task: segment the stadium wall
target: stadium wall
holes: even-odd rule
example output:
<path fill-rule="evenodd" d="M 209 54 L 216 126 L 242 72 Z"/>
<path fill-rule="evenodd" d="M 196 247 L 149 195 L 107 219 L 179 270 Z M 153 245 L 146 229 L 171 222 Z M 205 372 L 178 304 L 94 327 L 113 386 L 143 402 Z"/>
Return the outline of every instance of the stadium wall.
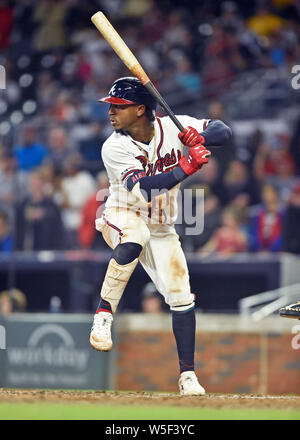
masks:
<path fill-rule="evenodd" d="M 209 393 L 294 394 L 300 394 L 300 333 L 300 326 L 296 321 L 273 316 L 256 323 L 247 318 L 243 318 L 237 315 L 207 314 L 197 314 L 197 328 L 195 366 L 200 381 Z M 177 355 L 173 335 L 171 331 L 171 321 L 168 315 L 127 315 L 118 316 L 118 333 L 116 367 L 116 389 L 129 390 L 177 391 L 178 371 Z"/>
<path fill-rule="evenodd" d="M 171 314 L 167 312 L 158 314 L 120 313 L 115 315 L 113 330 L 114 347 L 110 353 L 101 353 L 92 349 L 89 344 L 89 337 L 92 321 L 92 314 L 66 314 L 14 313 L 0 318 L 3 340 L 0 345 L 0 387 L 17 388 L 36 388 L 147 391 L 178 392 L 178 364 L 174 338 L 172 332 Z M 256 323 L 247 317 L 237 315 L 197 313 L 196 368 L 200 381 L 209 393 L 300 394 L 300 327 L 299 322 L 274 315 Z"/>

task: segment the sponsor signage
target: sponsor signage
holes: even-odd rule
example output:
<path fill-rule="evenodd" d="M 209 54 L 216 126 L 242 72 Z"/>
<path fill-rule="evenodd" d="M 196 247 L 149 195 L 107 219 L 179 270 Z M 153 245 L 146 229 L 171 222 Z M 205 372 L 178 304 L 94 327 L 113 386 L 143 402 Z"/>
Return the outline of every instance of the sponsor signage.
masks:
<path fill-rule="evenodd" d="M 113 387 L 113 381 L 111 364 L 112 360 L 112 353 L 101 353 L 92 349 L 89 344 L 89 335 L 92 323 L 92 317 L 88 315 L 67 315 L 59 314 L 55 315 L 39 314 L 15 314 L 1 320 L 1 325 L 5 328 L 6 338 L 6 349 L 0 352 L 0 385 L 8 387 L 88 389 L 109 389 Z"/>

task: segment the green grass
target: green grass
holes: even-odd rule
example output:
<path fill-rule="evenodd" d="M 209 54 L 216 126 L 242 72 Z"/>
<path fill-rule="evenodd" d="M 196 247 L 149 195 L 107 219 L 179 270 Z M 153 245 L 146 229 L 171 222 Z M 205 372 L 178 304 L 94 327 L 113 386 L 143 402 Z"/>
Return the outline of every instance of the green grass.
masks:
<path fill-rule="evenodd" d="M 90 403 L 67 404 L 47 403 L 42 402 L 40 403 L 0 403 L 0 420 L 179 420 L 286 420 L 300 420 L 300 414 L 298 410 L 260 409 L 234 409 L 222 408 L 218 409 L 202 408 L 194 408 L 139 406 L 113 406 Z"/>

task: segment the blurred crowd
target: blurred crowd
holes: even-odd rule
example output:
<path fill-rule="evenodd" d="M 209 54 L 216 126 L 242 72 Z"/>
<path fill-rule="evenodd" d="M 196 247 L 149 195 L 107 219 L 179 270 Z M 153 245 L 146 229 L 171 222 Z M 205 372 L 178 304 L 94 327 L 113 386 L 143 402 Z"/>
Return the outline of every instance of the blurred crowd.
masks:
<path fill-rule="evenodd" d="M 130 73 L 90 22 L 90 17 L 99 10 L 104 11 L 140 61 L 163 96 L 171 97 L 176 112 L 176 96 L 179 104 L 186 103 L 186 113 L 199 118 L 205 117 L 221 119 L 231 125 L 221 98 L 240 74 L 258 69 L 273 69 L 290 71 L 300 57 L 300 0 L 238 1 L 116 0 L 22 0 L 15 1 L 0 0 L 0 63 L 6 70 L 6 90 L 0 90 L 0 250 L 8 253 L 14 248 L 18 250 L 107 249 L 106 245 L 94 228 L 95 215 L 103 202 L 96 197 L 99 190 L 107 188 L 108 183 L 101 157 L 101 145 L 111 132 L 107 117 L 107 107 L 97 102 L 98 97 L 106 95 L 113 81 Z M 184 233 L 184 225 L 177 225 L 184 249 L 203 255 L 214 253 L 225 256 L 238 252 L 285 251 L 300 254 L 300 179 L 300 118 L 289 131 L 267 135 L 257 128 L 245 140 L 243 158 L 239 153 L 239 145 L 235 137 L 221 149 L 214 149 L 208 165 L 185 184 L 184 189 L 204 188 L 205 229 L 201 235 L 188 237 Z M 192 102 L 203 102 L 204 114 L 195 114 Z M 195 196 L 194 205 L 201 202 Z"/>

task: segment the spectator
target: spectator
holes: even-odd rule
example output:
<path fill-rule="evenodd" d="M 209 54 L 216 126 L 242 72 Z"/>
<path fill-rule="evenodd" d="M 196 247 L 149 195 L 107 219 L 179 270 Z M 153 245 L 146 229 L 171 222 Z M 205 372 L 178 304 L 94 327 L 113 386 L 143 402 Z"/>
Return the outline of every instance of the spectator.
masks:
<path fill-rule="evenodd" d="M 37 90 L 36 94 L 38 103 L 40 108 L 43 112 L 50 112 L 50 109 L 52 109 L 56 101 L 56 98 L 59 91 L 59 84 L 54 80 L 53 75 L 51 71 L 43 71 L 39 73 L 37 79 Z"/>
<path fill-rule="evenodd" d="M 281 32 L 277 31 L 272 34 L 269 38 L 270 42 L 270 47 L 269 51 L 270 53 L 270 57 L 275 67 L 280 67 L 285 64 L 286 60 L 286 52 L 288 48 L 286 47 L 286 43 Z"/>
<path fill-rule="evenodd" d="M 15 157 L 11 154 L 5 153 L 0 162 L 0 199 L 1 205 L 9 209 L 15 202 L 20 201 L 27 195 L 27 186 L 28 180 L 27 173 L 18 173 L 17 170 L 16 161 Z"/>
<path fill-rule="evenodd" d="M 85 202 L 91 197 L 95 190 L 95 183 L 93 178 L 90 173 L 82 169 L 82 159 L 80 155 L 74 154 L 67 159 L 64 166 L 65 175 L 62 180 L 62 190 L 64 198 L 63 210 L 62 212 L 64 224 L 69 234 L 70 246 L 78 246 L 77 233 L 80 223 L 81 211 Z"/>
<path fill-rule="evenodd" d="M 201 188 L 208 191 L 209 193 L 213 193 L 220 201 L 223 195 L 223 183 L 221 177 L 221 168 L 218 163 L 215 157 L 211 156 L 208 163 L 202 168 L 200 173 L 197 173 L 190 177 L 187 181 L 183 183 L 181 187 L 184 189 L 192 189 Z"/>
<path fill-rule="evenodd" d="M 141 19 L 144 15 L 148 15 L 152 5 L 152 0 L 129 0 L 125 2 L 124 6 L 122 6 L 122 14 L 129 17 L 141 17 Z"/>
<path fill-rule="evenodd" d="M 183 191 L 182 197 L 183 203 L 182 207 L 189 210 L 179 214 L 178 218 L 182 219 L 182 224 L 178 224 L 176 229 L 182 237 L 182 244 L 186 251 L 194 251 L 205 244 L 215 230 L 220 224 L 220 219 L 222 208 L 220 199 L 223 192 L 222 180 L 220 179 L 219 166 L 215 158 L 211 157 L 208 163 L 203 168 L 200 173 L 196 173 L 183 183 L 181 187 Z M 201 234 L 193 235 L 185 235 L 186 228 L 190 227 L 190 220 L 188 217 L 189 211 L 195 215 L 204 213 L 204 229 Z"/>
<path fill-rule="evenodd" d="M 244 23 L 239 14 L 238 8 L 237 4 L 231 1 L 224 1 L 220 6 L 221 8 L 220 23 L 224 29 L 229 29 L 233 30 L 237 33 L 239 33 L 243 32 L 244 28 Z"/>
<path fill-rule="evenodd" d="M 18 312 L 22 312 L 26 311 L 27 304 L 27 300 L 25 295 L 20 289 L 13 288 L 13 289 L 0 292 L 0 315 L 8 315 L 12 313 Z"/>
<path fill-rule="evenodd" d="M 44 192 L 43 181 L 39 172 L 35 172 L 30 175 L 29 186 L 29 195 L 24 201 L 17 205 L 16 210 L 16 242 L 18 250 L 58 250 L 64 248 L 64 241 L 65 233 L 60 212 L 58 207 L 51 198 L 45 196 Z"/>
<path fill-rule="evenodd" d="M 83 163 L 84 167 L 88 170 L 94 175 L 98 172 L 100 168 L 105 169 L 101 160 L 101 147 L 105 139 L 102 132 L 102 126 L 97 122 L 92 122 L 89 128 L 89 132 L 87 137 L 83 139 L 79 142 L 79 150 L 84 162 Z"/>
<path fill-rule="evenodd" d="M 223 203 L 226 204 L 233 202 L 236 198 L 242 194 L 246 195 L 248 197 L 250 205 L 257 203 L 259 199 L 258 189 L 255 181 L 252 180 L 248 170 L 246 166 L 242 161 L 234 160 L 230 162 L 227 172 L 224 177 L 223 186 Z"/>
<path fill-rule="evenodd" d="M 50 129 L 49 138 L 49 158 L 53 165 L 55 170 L 61 171 L 64 165 L 64 163 L 71 154 L 69 150 L 67 134 L 66 130 L 63 127 L 57 126 Z"/>
<path fill-rule="evenodd" d="M 78 51 L 77 71 L 77 75 L 80 81 L 83 84 L 89 79 L 92 73 L 92 66 L 87 57 L 85 53 L 81 50 Z"/>
<path fill-rule="evenodd" d="M 283 156 L 281 160 L 279 158 L 276 170 L 276 174 L 270 176 L 266 179 L 266 183 L 268 183 L 275 187 L 278 192 L 279 196 L 281 202 L 285 203 L 288 199 L 293 188 L 296 182 L 295 169 L 294 163 L 289 156 Z"/>
<path fill-rule="evenodd" d="M 160 295 L 157 290 L 155 286 L 152 282 L 148 282 L 144 287 L 142 291 L 142 312 L 147 313 L 153 314 L 162 313 L 163 311 L 163 307 L 162 302 L 159 296 Z"/>
<path fill-rule="evenodd" d="M 181 89 L 187 93 L 191 94 L 195 93 L 199 96 L 201 95 L 201 91 L 202 85 L 199 76 L 197 72 L 193 71 L 191 64 L 186 57 L 182 57 L 177 60 L 176 64 L 176 68 L 177 72 L 175 76 L 178 85 Z"/>
<path fill-rule="evenodd" d="M 290 153 L 293 158 L 295 165 L 297 174 L 300 175 L 300 118 L 298 115 L 298 117 L 293 128 L 293 130 L 290 143 L 289 150 Z"/>
<path fill-rule="evenodd" d="M 206 99 L 210 100 L 214 100 L 219 99 L 220 96 L 226 92 L 227 92 L 234 78 L 234 74 L 233 70 L 227 60 L 225 56 L 221 56 L 214 58 L 208 58 L 204 66 L 202 74 L 204 95 Z"/>
<path fill-rule="evenodd" d="M 10 231 L 8 215 L 4 212 L 0 212 L 0 251 L 3 252 L 12 252 L 13 250 L 13 238 Z"/>
<path fill-rule="evenodd" d="M 81 215 L 80 224 L 78 230 L 78 242 L 81 247 L 90 249 L 93 248 L 102 248 L 107 246 L 102 237 L 102 234 L 97 234 L 95 227 L 95 219 L 101 215 L 99 211 L 101 207 L 105 202 L 108 195 L 108 191 L 109 183 L 106 171 L 103 171 L 98 174 L 97 179 L 97 183 L 98 183 L 96 192 L 91 195 L 84 204 L 81 210 Z"/>
<path fill-rule="evenodd" d="M 259 36 L 264 37 L 268 37 L 274 32 L 280 30 L 284 25 L 284 20 L 278 16 L 272 13 L 265 1 L 261 6 L 259 6 L 255 16 L 250 17 L 247 23 L 249 29 Z"/>
<path fill-rule="evenodd" d="M 77 115 L 77 110 L 76 105 L 74 99 L 71 95 L 71 93 L 64 90 L 58 92 L 58 94 L 52 106 L 51 110 L 51 114 L 55 122 L 59 124 L 68 124 L 76 121 Z"/>
<path fill-rule="evenodd" d="M 62 2 L 59 0 L 41 0 L 36 4 L 33 18 L 37 26 L 37 27 L 34 39 L 34 46 L 36 50 L 41 52 L 55 49 L 65 47 L 67 43 L 67 36 L 64 21 L 66 17 L 67 7 L 66 2 Z"/>
<path fill-rule="evenodd" d="M 218 161 L 219 167 L 219 177 L 221 178 L 227 170 L 229 163 L 235 158 L 236 154 L 236 149 L 235 145 L 234 134 L 230 139 L 230 140 L 223 144 L 221 148 L 217 148 L 214 150 L 213 157 Z M 208 118 L 213 119 L 220 120 L 229 126 L 231 126 L 231 122 L 228 119 L 225 113 L 225 109 L 223 103 L 218 100 L 212 100 L 208 107 Z"/>
<path fill-rule="evenodd" d="M 285 213 L 283 220 L 283 233 L 282 231 L 283 239 L 283 249 L 284 251 L 296 254 L 300 254 L 300 227 L 299 229 L 300 221 L 300 181 L 298 180 L 291 193 L 288 201 Z"/>
<path fill-rule="evenodd" d="M 296 170 L 295 164 L 293 158 L 288 149 L 289 147 L 289 138 L 284 134 L 277 134 L 279 135 L 272 136 L 270 140 L 262 143 L 257 152 L 254 162 L 254 172 L 257 180 L 262 183 L 268 183 L 276 187 L 279 192 L 279 196 L 282 201 L 286 201 L 292 188 L 295 183 L 295 177 L 294 177 Z"/>
<path fill-rule="evenodd" d="M 208 163 L 201 171 L 190 178 L 187 182 L 182 184 L 184 205 L 193 213 L 204 213 L 204 229 L 201 234 L 193 235 L 185 235 L 185 228 L 191 226 L 186 223 L 187 218 L 186 214 L 182 215 L 183 220 L 183 224 L 177 226 L 178 233 L 182 236 L 182 243 L 186 251 L 195 251 L 206 243 L 211 237 L 216 228 L 220 226 L 222 209 L 221 198 L 223 191 L 222 180 L 220 179 L 219 166 L 215 158 L 211 157 Z"/>
<path fill-rule="evenodd" d="M 44 194 L 53 199 L 57 198 L 56 197 L 56 192 L 57 186 L 56 177 L 57 177 L 54 166 L 53 166 L 52 162 L 48 161 L 46 161 L 43 166 L 39 167 L 39 172 L 42 179 L 43 180 Z M 60 200 L 57 200 L 58 204 L 59 204 Z"/>
<path fill-rule="evenodd" d="M 13 27 L 13 23 L 14 19 L 13 14 L 13 10 L 8 1 L 6 0 L 0 0 L 0 51 L 8 49 L 10 42 L 10 38 Z"/>
<path fill-rule="evenodd" d="M 221 225 L 222 207 L 220 201 L 216 195 L 208 187 L 204 189 L 204 226 L 203 231 L 201 234 L 186 236 L 183 234 L 182 240 L 186 251 L 187 250 L 195 252 L 209 241 L 215 232 Z M 190 242 L 189 249 L 187 246 L 186 242 Z M 195 212 L 199 212 L 200 210 L 196 208 Z M 201 200 L 197 203 L 203 203 Z"/>
<path fill-rule="evenodd" d="M 181 47 L 184 42 L 186 38 L 186 34 L 189 32 L 186 25 L 183 23 L 183 19 L 182 14 L 173 9 L 166 19 L 164 36 L 164 40 L 169 48 L 174 47 Z"/>
<path fill-rule="evenodd" d="M 208 255 L 214 253 L 220 256 L 225 257 L 232 255 L 238 252 L 243 252 L 247 251 L 248 245 L 247 240 L 247 236 L 243 228 L 243 218 L 239 210 L 229 207 L 222 212 L 222 224 L 213 234 L 210 240 L 202 247 L 198 250 L 198 254 L 203 255 Z"/>
<path fill-rule="evenodd" d="M 249 136 L 245 136 L 244 144 L 240 145 L 237 149 L 237 159 L 241 160 L 244 162 L 248 169 L 251 179 L 255 181 L 254 168 L 254 163 L 257 152 L 259 147 L 262 143 L 263 136 L 263 132 L 259 129 L 255 128 Z"/>
<path fill-rule="evenodd" d="M 31 171 L 41 165 L 48 154 L 46 147 L 41 143 L 37 141 L 37 134 L 36 130 L 34 126 L 28 125 L 24 127 L 22 135 L 22 141 L 20 145 L 16 146 L 15 151 L 15 156 L 17 161 L 18 169 L 25 172 Z"/>
<path fill-rule="evenodd" d="M 254 215 L 250 222 L 249 234 L 250 244 L 250 250 L 257 252 L 277 252 L 282 250 L 282 233 L 283 211 L 280 205 L 279 197 L 275 187 L 267 184 L 262 187 L 262 203 L 259 207 L 258 213 Z"/>

